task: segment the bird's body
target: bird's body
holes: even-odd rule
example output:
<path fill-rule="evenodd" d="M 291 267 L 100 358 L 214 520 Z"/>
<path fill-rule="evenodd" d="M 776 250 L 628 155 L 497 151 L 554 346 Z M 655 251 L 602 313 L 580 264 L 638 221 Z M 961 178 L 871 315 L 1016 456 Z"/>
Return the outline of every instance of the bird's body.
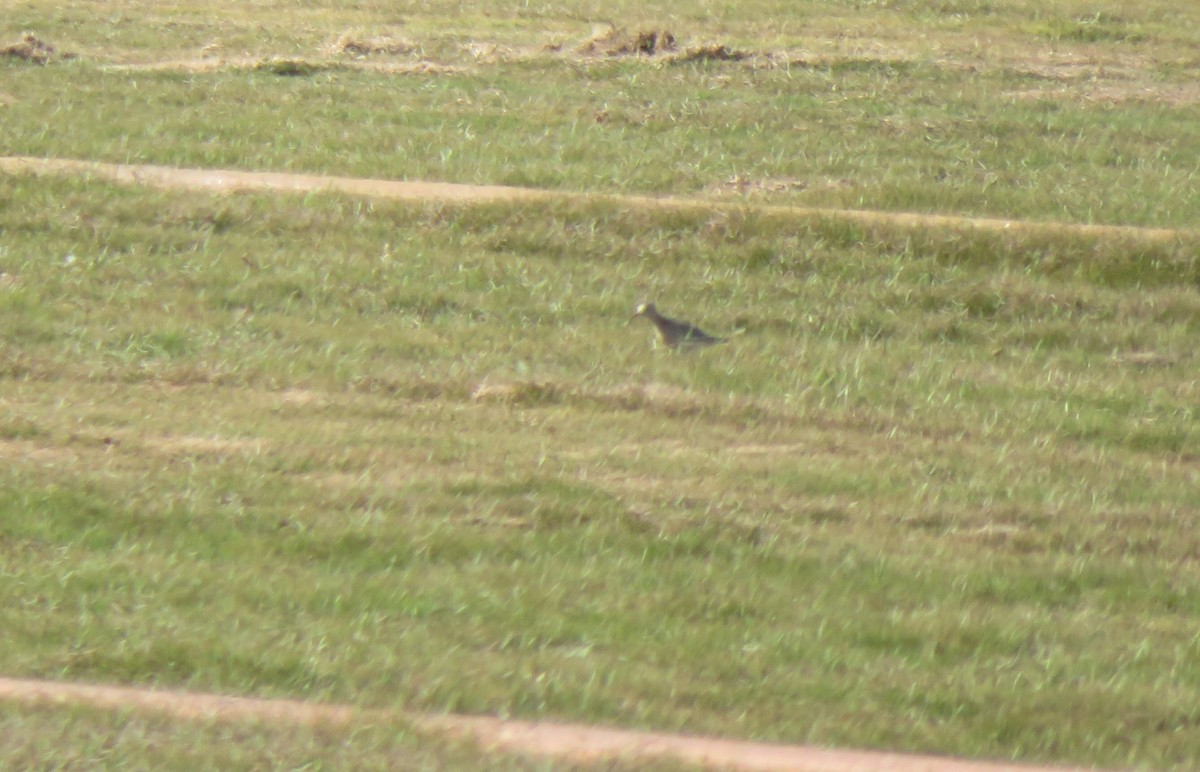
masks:
<path fill-rule="evenodd" d="M 682 321 L 671 319 L 660 314 L 653 303 L 643 303 L 637 307 L 634 316 L 644 316 L 654 323 L 666 345 L 673 348 L 682 347 L 702 347 L 724 342 L 725 339 L 712 336 L 697 327 Z"/>

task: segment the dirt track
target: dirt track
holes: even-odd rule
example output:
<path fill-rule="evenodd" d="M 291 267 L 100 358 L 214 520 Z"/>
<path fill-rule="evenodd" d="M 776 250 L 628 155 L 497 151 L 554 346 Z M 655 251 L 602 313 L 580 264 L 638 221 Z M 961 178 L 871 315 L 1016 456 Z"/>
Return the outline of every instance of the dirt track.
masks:
<path fill-rule="evenodd" d="M 64 176 L 90 176 L 115 182 L 163 188 L 204 189 L 219 191 L 276 191 L 300 193 L 330 192 L 407 201 L 437 201 L 467 203 L 515 201 L 539 202 L 594 201 L 630 206 L 686 210 L 735 210 L 751 208 L 758 213 L 801 218 L 829 218 L 868 224 L 886 224 L 914 228 L 969 229 L 1039 233 L 1072 233 L 1076 235 L 1158 242 L 1198 236 L 1195 231 L 1142 227 L 1024 221 L 1004 219 L 770 205 L 753 205 L 739 201 L 568 192 L 506 186 L 402 181 L 286 173 L 174 168 L 161 166 L 118 164 L 61 159 L 16 156 L 0 158 L 0 173 Z"/>
<path fill-rule="evenodd" d="M 834 750 L 815 747 L 747 742 L 552 723 L 511 720 L 471 716 L 402 714 L 360 709 L 351 706 L 284 700 L 269 700 L 118 687 L 0 678 L 0 700 L 29 705 L 80 705 L 113 710 L 139 710 L 188 720 L 246 721 L 255 720 L 315 726 L 347 726 L 357 723 L 406 725 L 424 731 L 472 740 L 489 749 L 589 763 L 618 758 L 630 760 L 666 757 L 708 767 L 741 770 L 791 770 L 795 772 L 1032 772 L 1058 768 L 1036 767 L 879 752 Z"/>

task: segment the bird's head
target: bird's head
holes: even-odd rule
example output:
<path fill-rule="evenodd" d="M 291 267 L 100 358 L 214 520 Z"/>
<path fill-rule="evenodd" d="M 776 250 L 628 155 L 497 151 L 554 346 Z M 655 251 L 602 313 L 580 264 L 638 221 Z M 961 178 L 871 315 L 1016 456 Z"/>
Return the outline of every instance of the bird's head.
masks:
<path fill-rule="evenodd" d="M 655 307 L 653 303 L 642 302 L 637 306 L 633 315 L 634 317 L 651 315 L 656 311 Z"/>

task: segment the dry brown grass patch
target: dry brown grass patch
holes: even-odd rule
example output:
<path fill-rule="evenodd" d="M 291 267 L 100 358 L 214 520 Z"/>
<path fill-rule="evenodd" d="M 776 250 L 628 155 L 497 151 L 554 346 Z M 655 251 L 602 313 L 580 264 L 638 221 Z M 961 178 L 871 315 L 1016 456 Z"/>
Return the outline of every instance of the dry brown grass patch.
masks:
<path fill-rule="evenodd" d="M 849 179 L 822 179 L 810 180 L 794 178 L 766 178 L 756 179 L 742 175 L 733 175 L 725 180 L 709 186 L 707 190 L 713 193 L 735 193 L 741 195 L 764 195 L 837 190 L 853 187 L 855 183 Z"/>
<path fill-rule="evenodd" d="M 559 401 L 564 391 L 560 385 L 545 381 L 530 380 L 501 383 L 481 383 L 470 395 L 475 401 L 525 405 Z"/>
<path fill-rule="evenodd" d="M 670 62 L 721 61 L 740 61 L 750 58 L 753 54 L 747 51 L 733 48 L 725 44 L 717 43 L 691 47 L 682 52 L 670 56 Z"/>
<path fill-rule="evenodd" d="M 213 436 L 176 435 L 140 438 L 144 445 L 160 452 L 172 455 L 198 456 L 204 455 L 257 454 L 263 452 L 264 444 L 261 440 L 224 438 Z"/>
<path fill-rule="evenodd" d="M 60 446 L 44 445 L 30 440 L 16 439 L 0 439 L 0 458 L 9 461 L 31 461 L 52 464 L 58 462 L 76 463 L 78 456 L 72 449 Z"/>
<path fill-rule="evenodd" d="M 247 70 L 267 72 L 283 76 L 305 76 L 333 70 L 350 70 L 365 71 L 389 75 L 429 75 L 450 74 L 462 72 L 462 68 L 424 60 L 396 61 L 373 61 L 355 58 L 336 61 L 321 59 L 284 58 L 226 57 L 168 60 L 153 62 L 108 65 L 106 69 L 119 72 L 170 72 L 207 73 L 228 70 Z"/>
<path fill-rule="evenodd" d="M 567 402 L 579 405 L 591 405 L 605 410 L 642 411 L 674 417 L 704 415 L 714 418 L 729 417 L 735 419 L 748 413 L 776 412 L 754 400 L 709 396 L 668 384 L 653 382 L 641 384 L 631 383 L 605 388 L 599 388 L 577 383 L 558 383 L 541 380 L 482 383 L 470 395 L 475 401 L 502 403 L 513 405 L 532 406 Z M 775 416 L 779 420 L 785 419 L 781 414 Z"/>
<path fill-rule="evenodd" d="M 1053 87 L 1017 90 L 1008 92 L 1007 96 L 1014 100 L 1042 100 L 1058 102 L 1077 101 L 1111 105 L 1132 103 L 1161 105 L 1169 107 L 1182 107 L 1200 104 L 1200 85 L 1172 85 L 1140 82 L 1102 83 L 1079 82 L 1073 85 L 1057 85 Z"/>
<path fill-rule="evenodd" d="M 1129 351 L 1131 352 L 1115 353 L 1112 357 L 1114 362 L 1139 368 L 1168 367 L 1177 363 L 1178 358 L 1162 352 L 1152 351 Z"/>
<path fill-rule="evenodd" d="M 407 39 L 388 36 L 357 37 L 347 33 L 338 37 L 329 47 L 329 53 L 333 55 L 347 55 L 352 57 L 385 56 L 399 56 L 408 55 L 418 51 L 419 47 L 417 43 Z"/>

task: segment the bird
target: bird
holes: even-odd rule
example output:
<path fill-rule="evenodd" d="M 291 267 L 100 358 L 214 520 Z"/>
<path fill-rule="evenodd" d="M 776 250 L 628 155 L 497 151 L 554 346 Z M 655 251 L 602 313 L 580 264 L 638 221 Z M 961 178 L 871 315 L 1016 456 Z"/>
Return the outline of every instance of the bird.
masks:
<path fill-rule="evenodd" d="M 666 317 L 659 313 L 654 303 L 641 303 L 636 309 L 633 318 L 641 316 L 647 318 L 655 324 L 665 344 L 671 348 L 708 346 L 724 342 L 726 339 L 713 336 L 688 323 Z"/>

